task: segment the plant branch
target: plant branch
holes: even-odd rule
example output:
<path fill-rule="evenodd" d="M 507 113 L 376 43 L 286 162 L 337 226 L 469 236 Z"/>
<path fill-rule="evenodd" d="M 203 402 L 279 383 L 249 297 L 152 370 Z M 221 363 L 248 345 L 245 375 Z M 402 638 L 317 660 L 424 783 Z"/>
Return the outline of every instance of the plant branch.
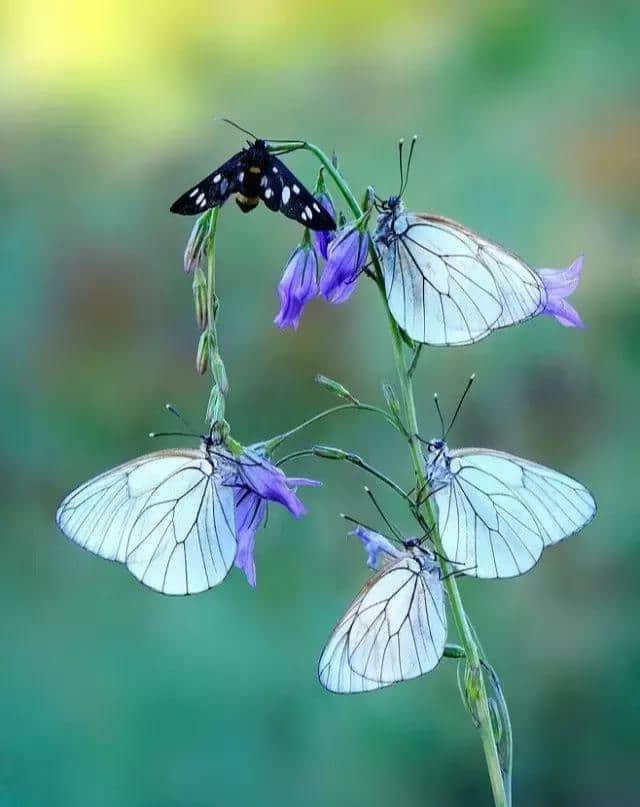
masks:
<path fill-rule="evenodd" d="M 508 807 L 510 800 L 505 788 L 500 758 L 492 725 L 486 686 L 481 671 L 480 653 L 472 630 L 467 619 L 460 593 L 454 576 L 447 561 L 442 559 L 443 583 L 448 593 L 450 608 L 466 657 L 467 663 L 474 680 L 473 697 L 475 713 L 482 742 L 494 800 L 496 807 Z M 387 316 L 391 334 L 394 359 L 399 380 L 405 422 L 409 433 L 409 446 L 418 489 L 427 488 L 426 464 L 417 436 L 419 432 L 410 369 L 406 364 L 401 332 L 388 306 L 382 269 L 376 247 L 372 244 L 369 251 L 376 281 Z M 322 150 L 312 144 L 301 141 L 292 141 L 281 146 L 308 150 L 315 155 L 331 177 L 356 218 L 364 214 L 356 199 L 342 176 Z M 433 529 L 432 538 L 435 548 L 444 559 L 444 554 L 430 499 L 422 504 L 427 524 Z"/>

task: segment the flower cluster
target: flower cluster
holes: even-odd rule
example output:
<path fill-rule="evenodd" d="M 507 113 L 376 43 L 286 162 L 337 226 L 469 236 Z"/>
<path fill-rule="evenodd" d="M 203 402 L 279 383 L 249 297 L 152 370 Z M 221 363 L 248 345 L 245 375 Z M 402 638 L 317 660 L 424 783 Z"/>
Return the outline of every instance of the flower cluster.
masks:
<path fill-rule="evenodd" d="M 371 240 L 367 231 L 367 216 L 359 221 L 350 223 L 337 231 L 316 231 L 313 244 L 306 229 L 302 242 L 294 251 L 288 261 L 278 288 L 281 304 L 280 310 L 274 321 L 279 328 L 298 327 L 304 306 L 319 294 L 332 304 L 339 304 L 348 300 L 355 290 L 357 280 L 366 262 Z M 335 218 L 335 208 L 327 192 L 316 193 L 317 201 Z M 322 260 L 325 261 L 324 271 L 318 281 L 319 269 Z"/>

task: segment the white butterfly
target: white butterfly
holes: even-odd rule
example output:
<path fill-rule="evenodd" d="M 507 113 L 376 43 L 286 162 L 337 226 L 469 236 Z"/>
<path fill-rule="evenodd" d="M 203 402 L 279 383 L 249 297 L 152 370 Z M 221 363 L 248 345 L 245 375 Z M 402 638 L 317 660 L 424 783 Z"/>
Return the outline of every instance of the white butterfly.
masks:
<path fill-rule="evenodd" d="M 467 574 L 483 578 L 510 577 L 523 574 L 536 564 L 544 548 L 574 534 L 592 520 L 597 510 L 594 498 L 584 486 L 570 477 L 535 463 L 503 452 L 477 448 L 450 450 L 443 439 L 435 439 L 426 443 L 427 476 L 438 510 L 438 527 L 445 555 Z"/>
<path fill-rule="evenodd" d="M 208 437 L 197 449 L 181 449 L 158 451 L 127 462 L 90 480 L 67 495 L 57 510 L 56 522 L 66 536 L 86 549 L 107 559 L 124 563 L 134 576 L 151 588 L 166 594 L 182 595 L 201 592 L 220 583 L 231 569 L 236 553 L 236 531 L 233 487 L 225 483 L 233 468 L 223 451 Z"/>
<path fill-rule="evenodd" d="M 415 541 L 407 541 L 403 552 L 376 533 L 365 530 L 378 544 L 378 549 L 388 556 L 379 572 L 369 579 L 336 626 L 321 655 L 318 668 L 320 681 L 325 688 L 336 693 L 356 693 L 381 688 L 425 674 L 436 666 L 444 651 L 447 632 L 444 593 L 440 569 L 433 556 Z"/>
<path fill-rule="evenodd" d="M 390 309 L 399 326 L 415 341 L 437 346 L 470 344 L 487 336 L 491 331 L 524 321 L 542 312 L 547 301 L 545 286 L 539 275 L 522 259 L 499 245 L 472 232 L 457 222 L 438 216 L 404 212 L 400 196 L 394 196 L 381 205 L 374 239 L 381 257 L 386 293 Z"/>

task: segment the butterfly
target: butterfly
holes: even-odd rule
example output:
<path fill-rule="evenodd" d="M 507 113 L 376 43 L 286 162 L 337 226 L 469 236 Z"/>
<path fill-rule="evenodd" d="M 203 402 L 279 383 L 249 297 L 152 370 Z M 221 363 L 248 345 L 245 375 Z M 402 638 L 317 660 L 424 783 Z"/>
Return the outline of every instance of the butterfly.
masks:
<path fill-rule="evenodd" d="M 233 193 L 240 209 L 247 214 L 262 200 L 271 211 L 280 211 L 286 216 L 297 221 L 312 230 L 321 231 L 336 230 L 336 224 L 333 218 L 286 166 L 268 149 L 265 140 L 247 141 L 247 146 L 178 198 L 171 206 L 171 212 L 183 215 L 195 215 L 210 208 L 222 206 Z"/>
<path fill-rule="evenodd" d="M 446 437 L 456 419 L 473 379 L 472 375 L 446 430 L 437 399 L 436 404 L 443 429 L 443 437 L 424 442 L 427 480 L 437 507 L 437 523 L 444 553 L 452 562 L 459 564 L 465 574 L 483 578 L 500 578 L 517 576 L 530 570 L 538 561 L 544 548 L 578 532 L 595 517 L 597 506 L 593 496 L 582 484 L 570 477 L 539 464 L 501 451 L 479 448 L 449 449 Z"/>
<path fill-rule="evenodd" d="M 68 494 L 61 503 L 56 514 L 56 522 L 66 536 L 84 548 L 104 558 L 125 564 L 131 573 L 145 585 L 164 594 L 181 595 L 202 592 L 222 582 L 233 564 L 237 549 L 234 498 L 234 488 L 228 484 L 228 477 L 235 470 L 231 460 L 210 435 L 203 439 L 198 449 L 183 448 L 157 451 L 127 462 L 93 478 Z"/>
<path fill-rule="evenodd" d="M 379 571 L 370 578 L 337 624 L 320 657 L 318 671 L 320 682 L 329 691 L 342 694 L 369 691 L 423 675 L 433 669 L 443 655 L 447 632 L 444 592 L 440 568 L 433 554 L 422 547 L 420 541 L 413 539 L 402 542 L 403 550 L 398 549 L 382 536 L 371 530 L 353 531 L 365 542 L 364 532 L 368 534 L 368 540 L 379 545 L 373 554 L 383 553 L 386 557 Z"/>
<path fill-rule="evenodd" d="M 406 212 L 402 200 L 407 181 L 415 137 L 404 174 L 401 147 L 400 152 L 401 185 L 399 194 L 377 202 L 379 214 L 374 238 L 381 260 L 387 300 L 395 320 L 412 340 L 436 346 L 466 345 L 481 340 L 494 330 L 524 321 L 542 312 L 548 299 L 543 280 L 523 259 L 494 242 L 475 233 L 455 221 L 440 216 Z"/>

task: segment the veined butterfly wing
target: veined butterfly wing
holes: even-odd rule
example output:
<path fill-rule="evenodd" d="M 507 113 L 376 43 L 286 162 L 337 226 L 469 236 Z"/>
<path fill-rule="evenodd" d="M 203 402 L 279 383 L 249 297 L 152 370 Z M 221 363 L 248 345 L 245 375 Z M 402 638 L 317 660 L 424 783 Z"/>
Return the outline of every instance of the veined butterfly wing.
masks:
<path fill-rule="evenodd" d="M 524 320 L 540 312 L 546 301 L 544 286 L 537 274 L 522 260 L 498 245 L 473 233 L 454 221 L 440 217 L 401 212 L 388 218 L 387 229 L 380 240 L 386 292 L 390 308 L 399 325 L 416 341 L 437 346 L 463 345 L 479 341 L 492 331 Z"/>
<path fill-rule="evenodd" d="M 125 463 L 90 480 L 67 495 L 58 508 L 55 521 L 66 536 L 86 549 L 105 558 L 126 564 L 131 573 L 147 586 L 165 594 L 185 595 L 200 592 L 219 584 L 226 576 L 236 555 L 236 533 L 233 487 L 221 484 L 203 450 L 180 449 L 155 452 Z"/>
<path fill-rule="evenodd" d="M 411 555 L 405 555 L 385 566 L 371 578 L 350 606 L 334 630 L 322 653 L 319 663 L 320 682 L 329 690 L 338 693 L 355 693 L 384 687 L 425 674 L 436 666 L 444 650 L 447 630 L 443 588 L 438 565 Z"/>
<path fill-rule="evenodd" d="M 463 568 L 466 574 L 484 578 L 510 577 L 522 574 L 532 568 L 538 560 L 544 548 L 574 534 L 592 520 L 597 508 L 592 495 L 583 485 L 570 477 L 533 462 L 502 452 L 473 448 L 450 451 L 450 477 L 433 493 L 438 509 L 438 524 L 445 554 Z"/>

